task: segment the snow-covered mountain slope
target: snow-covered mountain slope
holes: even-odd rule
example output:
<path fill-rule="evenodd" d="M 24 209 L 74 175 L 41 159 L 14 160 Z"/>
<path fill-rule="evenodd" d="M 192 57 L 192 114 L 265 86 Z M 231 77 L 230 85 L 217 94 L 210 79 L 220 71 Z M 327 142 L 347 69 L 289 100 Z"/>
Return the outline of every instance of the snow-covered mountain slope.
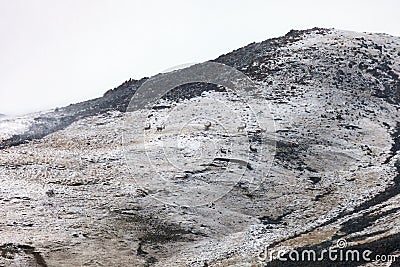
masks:
<path fill-rule="evenodd" d="M 126 82 L 98 99 L 69 106 L 38 116 L 25 132 L 16 134 L 1 143 L 0 158 L 0 209 L 4 216 L 0 219 L 2 240 L 0 265 L 80 266 L 263 266 L 268 263 L 259 257 L 266 247 L 277 249 L 281 247 L 321 251 L 335 245 L 338 239 L 346 239 L 348 248 L 361 250 L 370 249 L 373 255 L 399 255 L 400 226 L 400 38 L 382 34 L 358 33 L 329 29 L 315 29 L 303 31 L 292 31 L 282 37 L 248 45 L 213 60 L 240 70 L 257 82 L 263 90 L 248 97 L 256 111 L 270 108 L 275 124 L 275 132 L 259 132 L 249 151 L 245 136 L 254 132 L 249 122 L 243 132 L 236 129 L 238 122 L 228 110 L 250 117 L 249 109 L 227 91 L 213 85 L 197 83 L 182 86 L 172 91 L 159 108 L 153 110 L 149 122 L 151 126 L 144 137 L 136 139 L 122 138 L 133 129 L 126 122 L 139 116 L 140 112 L 124 113 L 132 96 L 146 79 Z M 259 156 L 258 135 L 277 145 L 272 167 Z M 375 266 L 379 263 L 313 261 L 311 266 Z M 202 193 L 211 199 L 205 206 L 170 205 L 166 202 L 195 201 Z M 217 117 L 227 125 L 234 125 L 233 131 L 227 128 L 205 127 L 206 119 Z M 310 262 L 281 262 L 275 259 L 267 266 L 310 266 Z M 270 172 L 253 191 L 254 178 L 264 172 Z M 161 118 L 168 118 L 168 123 L 160 132 L 155 128 Z M 170 154 L 169 162 L 162 161 L 161 152 Z M 178 166 L 180 171 L 171 170 L 170 163 Z M 159 172 L 163 173 L 164 181 L 157 178 Z M 146 165 L 150 158 L 154 165 Z M 220 171 L 224 175 L 214 179 Z M 202 160 L 196 161 L 199 152 Z"/>

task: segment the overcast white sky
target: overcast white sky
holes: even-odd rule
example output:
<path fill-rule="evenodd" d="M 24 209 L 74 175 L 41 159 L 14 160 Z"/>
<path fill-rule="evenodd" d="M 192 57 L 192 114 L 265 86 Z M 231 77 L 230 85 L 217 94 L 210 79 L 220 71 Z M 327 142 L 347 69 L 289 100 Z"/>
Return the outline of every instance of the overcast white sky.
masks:
<path fill-rule="evenodd" d="M 18 114 L 56 107 L 100 96 L 107 90 L 115 87 L 127 79 L 153 75 L 174 66 L 187 63 L 200 62 L 211 59 L 252 42 L 283 35 L 291 29 L 304 29 L 316 26 L 358 31 L 383 32 L 400 36 L 400 0 L 322 1 L 275 1 L 261 0 L 257 1 L 211 0 L 161 0 L 157 1 L 119 0 L 0 0 L 0 113 Z"/>

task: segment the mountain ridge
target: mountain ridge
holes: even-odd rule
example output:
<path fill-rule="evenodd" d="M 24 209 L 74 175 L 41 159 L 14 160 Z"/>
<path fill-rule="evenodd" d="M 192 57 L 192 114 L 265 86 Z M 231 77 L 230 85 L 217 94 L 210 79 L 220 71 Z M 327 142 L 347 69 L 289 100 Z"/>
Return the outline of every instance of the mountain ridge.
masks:
<path fill-rule="evenodd" d="M 64 128 L 76 120 L 111 110 L 125 111 L 135 91 L 149 77 L 145 77 L 139 80 L 129 79 L 118 86 L 105 92 L 102 97 L 97 98 L 81 102 L 57 109 L 52 113 L 35 119 L 39 122 L 25 134 L 14 136 L 0 143 L 0 148 L 17 145 L 28 141 L 43 137 L 57 130 Z M 315 28 L 304 30 L 291 30 L 285 36 L 273 38 L 257 43 L 254 42 L 223 55 L 211 61 L 222 63 L 240 70 L 253 79 L 257 81 L 262 81 L 266 76 L 260 76 L 259 71 L 251 68 L 241 69 L 244 66 L 251 65 L 251 61 L 256 59 L 258 54 L 267 52 L 271 52 L 278 48 L 294 43 L 300 40 L 305 36 L 310 34 L 325 35 L 332 31 L 356 34 L 356 32 L 338 30 L 314 27 Z M 384 84 L 385 90 L 376 90 L 376 96 L 387 99 L 394 104 L 398 104 L 400 100 L 400 81 L 399 76 L 400 70 L 396 73 L 387 65 L 387 61 L 380 63 L 375 60 L 376 68 L 370 69 L 362 65 L 359 67 L 373 74 L 377 80 L 382 78 L 381 70 L 386 76 L 390 76 L 395 84 L 392 85 Z M 385 34 L 376 34 L 381 35 L 390 36 L 390 38 L 399 38 Z M 270 72 L 277 71 L 272 69 Z"/>

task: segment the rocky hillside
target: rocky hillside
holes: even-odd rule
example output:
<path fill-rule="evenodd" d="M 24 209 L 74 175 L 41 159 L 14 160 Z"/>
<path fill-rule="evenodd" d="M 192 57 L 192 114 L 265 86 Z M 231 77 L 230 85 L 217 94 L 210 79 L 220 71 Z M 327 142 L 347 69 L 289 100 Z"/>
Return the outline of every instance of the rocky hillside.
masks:
<path fill-rule="evenodd" d="M 97 99 L 34 115 L 26 128 L 3 137 L 0 144 L 0 204 L 1 217 L 0 266 L 265 266 L 388 266 L 388 262 L 347 261 L 283 262 L 276 259 L 271 262 L 263 259 L 265 249 L 291 248 L 300 252 L 312 249 L 319 253 L 345 240 L 347 249 L 372 250 L 371 258 L 380 255 L 400 255 L 400 65 L 400 38 L 382 34 L 359 33 L 328 29 L 315 28 L 310 30 L 289 32 L 285 36 L 251 44 L 213 60 L 235 68 L 252 78 L 264 90 L 248 97 L 255 109 L 271 111 L 275 125 L 274 132 L 258 132 L 259 136 L 275 144 L 274 160 L 271 167 L 260 155 L 256 139 L 248 148 L 244 140 L 256 138 L 249 122 L 242 131 L 236 131 L 237 122 L 219 102 L 245 117 L 250 117 L 248 108 L 225 88 L 203 83 L 187 84 L 171 91 L 149 118 L 150 128 L 143 139 L 133 140 L 123 138 L 130 129 L 126 122 L 141 114 L 125 112 L 133 94 L 146 80 L 129 80 Z M 235 127 L 233 132 L 221 127 L 203 128 L 204 118 L 215 118 Z M 205 192 L 212 198 L 203 205 L 179 205 L 180 200 L 195 200 Z M 176 172 L 160 158 L 160 147 L 171 155 L 172 163 L 180 166 L 182 171 Z M 160 131 L 154 128 L 159 118 L 167 118 L 171 121 Z M 268 176 L 253 190 L 254 178 L 266 172 Z M 156 179 L 157 172 L 169 177 L 163 183 Z M 219 146 L 212 150 L 206 145 L 217 139 Z M 206 160 L 194 161 L 200 151 Z M 175 160 L 181 152 L 185 161 Z M 148 158 L 155 164 L 149 167 Z M 224 176 L 215 179 L 221 171 Z"/>

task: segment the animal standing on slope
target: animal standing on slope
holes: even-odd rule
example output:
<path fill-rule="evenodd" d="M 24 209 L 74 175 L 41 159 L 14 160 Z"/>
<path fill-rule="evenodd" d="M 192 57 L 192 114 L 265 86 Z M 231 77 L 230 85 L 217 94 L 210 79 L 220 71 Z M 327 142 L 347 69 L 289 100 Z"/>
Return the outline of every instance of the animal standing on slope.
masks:
<path fill-rule="evenodd" d="M 249 146 L 251 152 L 257 152 L 258 151 L 257 147 L 256 147 L 252 145 L 250 145 L 250 148 Z"/>
<path fill-rule="evenodd" d="M 237 127 L 238 132 L 243 131 L 244 131 L 244 130 L 246 127 L 247 126 L 245 122 L 244 124 Z"/>
<path fill-rule="evenodd" d="M 228 154 L 229 153 L 230 154 L 231 153 L 231 149 L 224 147 L 220 147 L 220 153 L 224 154 Z"/>
<path fill-rule="evenodd" d="M 164 128 L 165 130 L 165 125 L 163 124 L 161 125 L 156 127 L 157 132 L 161 132 Z"/>
<path fill-rule="evenodd" d="M 206 131 L 210 129 L 211 125 L 212 125 L 210 121 L 209 121 L 204 124 L 204 128 Z"/>

